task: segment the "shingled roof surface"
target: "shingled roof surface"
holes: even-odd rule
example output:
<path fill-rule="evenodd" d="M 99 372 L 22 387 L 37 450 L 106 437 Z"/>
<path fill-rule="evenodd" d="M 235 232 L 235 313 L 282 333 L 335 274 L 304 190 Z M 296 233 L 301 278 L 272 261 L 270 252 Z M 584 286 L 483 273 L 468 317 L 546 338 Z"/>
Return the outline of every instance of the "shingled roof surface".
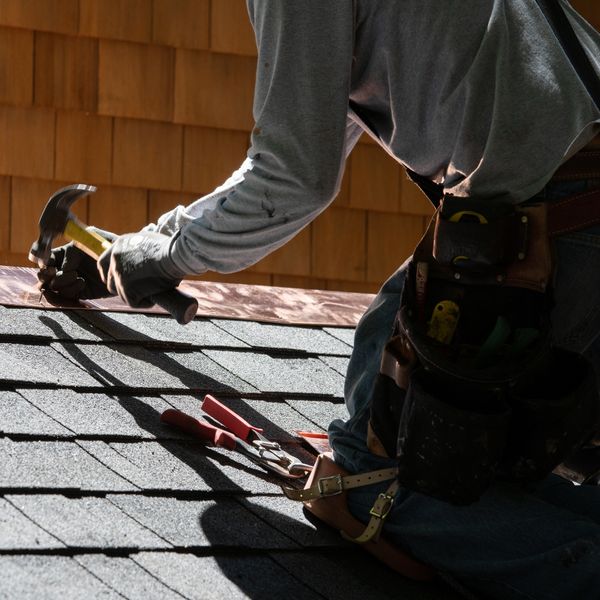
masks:
<path fill-rule="evenodd" d="M 212 447 L 160 422 L 160 414 L 169 407 L 199 416 L 203 394 L 212 393 L 303 459 L 315 460 L 294 435 L 294 430 L 324 431 L 333 418 L 344 418 L 343 376 L 352 348 L 352 327 L 315 327 L 263 324 L 252 321 L 200 318 L 183 327 L 167 316 L 84 310 L 43 310 L 0 306 L 0 599 L 101 599 L 292 598 L 364 599 L 393 598 L 454 598 L 453 593 L 437 585 L 411 582 L 394 573 L 331 531 L 315 526 L 304 517 L 301 506 L 281 497 L 279 481 L 238 453 Z"/>

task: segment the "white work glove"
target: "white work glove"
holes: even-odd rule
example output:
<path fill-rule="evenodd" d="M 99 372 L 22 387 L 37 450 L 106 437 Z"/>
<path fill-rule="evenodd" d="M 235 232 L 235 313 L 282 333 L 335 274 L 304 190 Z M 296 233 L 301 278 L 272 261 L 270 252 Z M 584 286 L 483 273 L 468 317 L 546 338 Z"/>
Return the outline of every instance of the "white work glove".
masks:
<path fill-rule="evenodd" d="M 116 294 L 131 307 L 144 308 L 152 306 L 151 296 L 175 288 L 180 282 L 184 274 L 172 262 L 169 251 L 173 238 L 157 233 L 140 232 L 119 236 L 110 248 L 99 257 L 97 265 L 101 277 L 109 292 Z"/>

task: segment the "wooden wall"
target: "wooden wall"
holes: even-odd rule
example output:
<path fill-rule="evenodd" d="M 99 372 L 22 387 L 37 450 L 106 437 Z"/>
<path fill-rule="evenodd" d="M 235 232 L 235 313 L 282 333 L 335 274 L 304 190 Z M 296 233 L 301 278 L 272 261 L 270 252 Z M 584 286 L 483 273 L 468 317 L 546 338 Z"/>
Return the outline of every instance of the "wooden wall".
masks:
<path fill-rule="evenodd" d="M 28 265 L 26 256 L 37 229 L 37 219 L 49 195 L 63 184 L 82 182 L 97 185 L 98 192 L 75 207 L 84 221 L 119 233 L 134 231 L 177 204 L 185 204 L 219 185 L 244 159 L 252 126 L 251 110 L 256 54 L 244 0 L 0 0 L 0 263 Z M 350 158 L 341 192 L 332 207 L 284 247 L 245 272 L 226 276 L 207 274 L 206 279 L 275 285 L 373 292 L 409 253 L 422 233 L 431 209 L 397 164 L 368 139 L 362 139 Z M 600 11 L 595 0 L 574 0 L 573 4 L 600 26 Z"/>

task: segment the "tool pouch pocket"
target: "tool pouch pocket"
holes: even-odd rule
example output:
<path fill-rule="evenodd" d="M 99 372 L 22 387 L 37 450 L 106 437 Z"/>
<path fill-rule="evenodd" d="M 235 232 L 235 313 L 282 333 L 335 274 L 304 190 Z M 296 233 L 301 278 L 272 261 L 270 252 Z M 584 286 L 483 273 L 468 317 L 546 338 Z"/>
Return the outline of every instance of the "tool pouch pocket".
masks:
<path fill-rule="evenodd" d="M 401 388 L 389 377 L 379 372 L 375 381 L 372 392 L 370 406 L 370 417 L 367 438 L 367 445 L 371 453 L 384 457 L 393 457 L 396 453 L 396 444 L 402 410 L 407 390 Z"/>
<path fill-rule="evenodd" d="M 505 448 L 510 409 L 494 394 L 473 393 L 472 399 L 465 395 L 460 398 L 460 403 L 453 404 L 445 400 L 455 398 L 446 385 L 432 384 L 430 375 L 421 369 L 416 369 L 412 375 L 401 415 L 397 445 L 400 484 L 410 489 L 458 505 L 465 505 L 477 501 L 494 478 Z"/>
<path fill-rule="evenodd" d="M 600 412 L 600 407 L 595 374 L 591 363 L 583 356 L 555 347 L 542 367 L 522 385 L 515 389 L 509 400 L 513 412 L 505 457 L 501 470 L 503 476 L 513 481 L 531 481 L 542 479 L 586 442 L 598 427 Z"/>
<path fill-rule="evenodd" d="M 445 196 L 436 215 L 432 255 L 440 265 L 475 272 L 483 272 L 512 263 L 525 256 L 527 240 L 527 219 L 511 205 L 494 203 L 486 200 Z"/>

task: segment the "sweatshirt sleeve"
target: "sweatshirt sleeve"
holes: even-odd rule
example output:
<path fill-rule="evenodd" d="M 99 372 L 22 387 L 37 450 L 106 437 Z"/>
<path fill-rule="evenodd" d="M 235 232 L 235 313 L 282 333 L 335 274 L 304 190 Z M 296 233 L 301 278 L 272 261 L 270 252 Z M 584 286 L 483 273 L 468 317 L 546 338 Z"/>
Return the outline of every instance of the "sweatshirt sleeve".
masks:
<path fill-rule="evenodd" d="M 347 119 L 353 48 L 353 0 L 326 2 L 322 0 L 248 0 L 248 10 L 256 33 L 258 52 L 257 71 L 253 109 L 255 124 L 247 157 L 241 167 L 219 188 L 185 208 L 181 206 L 162 216 L 157 223 L 146 228 L 173 236 L 169 263 L 174 275 L 199 273 L 209 270 L 227 273 L 243 269 L 284 244 L 326 208 L 338 192 L 346 157 L 360 135 L 359 127 Z"/>

